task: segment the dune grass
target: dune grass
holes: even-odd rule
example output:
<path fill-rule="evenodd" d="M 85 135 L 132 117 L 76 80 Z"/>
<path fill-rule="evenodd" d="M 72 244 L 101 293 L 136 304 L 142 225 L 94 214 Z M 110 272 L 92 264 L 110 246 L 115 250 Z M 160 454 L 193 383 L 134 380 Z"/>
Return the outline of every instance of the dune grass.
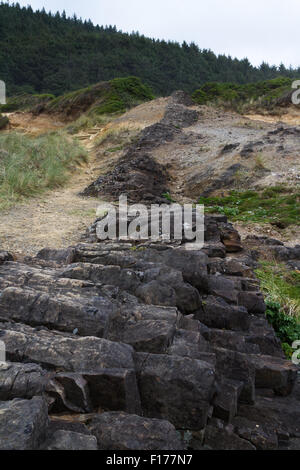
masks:
<path fill-rule="evenodd" d="M 113 120 L 116 117 L 109 115 L 83 114 L 76 120 L 66 126 L 66 132 L 73 135 L 75 134 L 97 126 L 104 126 Z"/>
<path fill-rule="evenodd" d="M 52 132 L 38 137 L 31 137 L 14 132 L 0 135 L 0 209 L 5 209 L 16 203 L 21 201 L 29 197 L 35 196 L 48 189 L 56 188 L 65 184 L 68 179 L 71 172 L 81 163 L 87 160 L 87 153 L 78 143 L 61 133 Z"/>
<path fill-rule="evenodd" d="M 291 357 L 293 353 L 292 345 L 294 341 L 300 340 L 300 272 L 288 270 L 284 264 L 273 261 L 261 261 L 259 267 L 256 271 L 256 275 L 260 280 L 261 288 L 265 295 L 265 299 L 267 307 L 267 317 L 269 321 L 273 326 L 277 335 L 281 341 L 282 345 L 287 357 Z"/>

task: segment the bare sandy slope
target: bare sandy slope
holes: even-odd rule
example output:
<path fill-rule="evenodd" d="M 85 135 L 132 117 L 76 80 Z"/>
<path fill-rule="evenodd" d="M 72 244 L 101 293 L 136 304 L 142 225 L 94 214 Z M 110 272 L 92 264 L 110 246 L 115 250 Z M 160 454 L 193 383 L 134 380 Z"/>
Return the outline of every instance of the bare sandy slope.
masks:
<path fill-rule="evenodd" d="M 245 116 L 252 120 L 257 121 L 259 121 L 271 123 L 276 123 L 280 122 L 286 124 L 288 124 L 294 126 L 300 126 L 300 116 L 299 109 L 296 107 L 291 106 L 290 108 L 284 110 L 283 114 L 273 115 L 251 114 Z"/>

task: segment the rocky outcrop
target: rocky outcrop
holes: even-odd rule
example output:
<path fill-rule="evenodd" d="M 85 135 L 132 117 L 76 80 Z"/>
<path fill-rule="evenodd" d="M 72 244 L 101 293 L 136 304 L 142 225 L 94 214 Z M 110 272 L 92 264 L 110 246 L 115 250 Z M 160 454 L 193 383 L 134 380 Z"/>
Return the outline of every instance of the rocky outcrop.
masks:
<path fill-rule="evenodd" d="M 97 196 L 104 195 L 114 200 L 121 195 L 127 195 L 129 201 L 155 203 L 166 202 L 162 195 L 168 192 L 168 183 L 170 179 L 170 175 L 166 165 L 161 165 L 151 154 L 155 148 L 173 141 L 175 137 L 181 135 L 181 129 L 190 126 L 196 122 L 198 118 L 198 112 L 182 104 L 187 102 L 187 97 L 182 93 L 172 95 L 173 96 L 166 108 L 165 114 L 162 120 L 146 128 L 141 132 L 137 141 L 128 148 L 124 155 L 118 162 L 112 171 L 100 177 L 85 189 L 82 194 L 86 196 Z"/>
<path fill-rule="evenodd" d="M 256 264 L 250 252 L 242 251 L 239 236 L 223 216 L 208 216 L 205 220 L 205 245 L 203 250 L 187 250 L 177 242 L 101 242 L 96 239 L 95 225 L 89 232 L 88 240 L 66 252 L 45 250 L 35 258 L 28 258 L 21 264 L 5 253 L 0 270 L 0 340 L 5 343 L 7 363 L 1 365 L 0 376 L 0 436 L 1 448 L 92 449 L 137 449 L 176 450 L 185 448 L 236 449 L 269 449 L 294 447 L 300 432 L 295 423 L 299 414 L 299 386 L 297 382 L 297 367 L 285 359 L 279 341 L 264 315 L 265 307 L 252 267 Z M 58 413 L 76 413 L 85 418 L 86 425 L 53 420 Z M 229 239 L 239 244 L 239 251 L 233 254 Z M 185 433 L 189 438 L 183 442 L 175 430 Z M 28 424 L 30 432 L 24 434 L 22 430 Z"/>
<path fill-rule="evenodd" d="M 300 245 L 296 245 L 293 247 L 287 246 L 282 242 L 278 240 L 264 236 L 248 235 L 245 240 L 245 244 L 251 249 L 253 249 L 260 253 L 262 257 L 268 256 L 275 259 L 279 262 L 285 263 L 287 267 L 293 270 L 300 270 Z"/>
<path fill-rule="evenodd" d="M 46 401 L 41 397 L 36 396 L 29 400 L 15 399 L 11 401 L 0 402 L 0 450 L 37 450 L 45 438 L 48 422 L 48 411 Z"/>

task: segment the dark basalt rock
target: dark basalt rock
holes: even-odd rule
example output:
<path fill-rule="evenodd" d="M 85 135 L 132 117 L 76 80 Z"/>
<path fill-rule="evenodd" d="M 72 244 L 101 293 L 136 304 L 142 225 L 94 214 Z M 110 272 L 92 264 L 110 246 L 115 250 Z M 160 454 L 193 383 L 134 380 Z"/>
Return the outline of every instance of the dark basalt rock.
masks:
<path fill-rule="evenodd" d="M 34 397 L 30 400 L 15 399 L 11 401 L 0 402 L 0 450 L 37 450 L 45 438 L 48 424 L 48 415 L 46 401 L 41 397 Z"/>
<path fill-rule="evenodd" d="M 56 262 L 60 264 L 69 264 L 75 261 L 75 248 L 69 247 L 71 248 L 65 249 L 57 250 L 49 248 L 45 248 L 39 251 L 36 256 L 39 259 Z"/>
<path fill-rule="evenodd" d="M 86 451 L 97 450 L 97 440 L 95 436 L 82 434 L 75 432 L 64 430 L 57 430 L 49 440 L 43 447 L 44 450 L 84 450 Z"/>
<path fill-rule="evenodd" d="M 231 425 L 225 425 L 221 420 L 213 419 L 207 427 L 206 426 L 204 441 L 205 448 L 209 449 L 218 450 L 256 450 L 255 446 L 245 439 L 241 438 L 239 435 L 234 432 L 234 427 Z"/>
<path fill-rule="evenodd" d="M 49 374 L 39 366 L 35 364 L 7 363 L 0 366 L 0 401 L 10 400 L 17 398 L 24 398 L 29 399 L 44 393 L 49 379 Z"/>
<path fill-rule="evenodd" d="M 135 353 L 135 360 L 142 406 L 145 416 L 169 420 L 173 424 L 180 429 L 202 429 L 206 424 L 211 400 L 215 391 L 215 378 L 214 367 L 206 362 L 186 357 L 148 354 L 144 353 Z"/>
<path fill-rule="evenodd" d="M 7 359 L 14 361 L 28 361 L 40 364 L 50 369 L 59 368 L 69 372 L 96 372 L 105 368 L 116 368 L 133 369 L 134 365 L 132 355 L 133 349 L 128 345 L 112 342 L 105 339 L 93 337 L 88 337 L 78 338 L 72 335 L 61 334 L 47 330 L 39 329 L 35 329 L 21 324 L 13 323 L 0 323 L 0 337 L 6 346 Z"/>
<path fill-rule="evenodd" d="M 174 427 L 167 420 L 150 419 L 131 414 L 112 412 L 102 414 L 94 417 L 89 425 L 91 433 L 96 436 L 98 443 L 99 450 L 184 450 L 184 445 Z"/>
<path fill-rule="evenodd" d="M 223 154 L 225 153 L 229 153 L 237 149 L 240 145 L 240 143 L 237 143 L 233 144 L 228 144 L 224 146 L 221 153 Z"/>
<path fill-rule="evenodd" d="M 87 336 L 91 335 L 96 336 L 103 337 L 108 325 L 109 319 L 114 310 L 113 304 L 107 299 L 99 297 L 97 300 L 90 302 L 79 297 L 75 298 L 57 294 L 51 296 L 45 293 L 25 288 L 25 289 L 9 287 L 2 292 L 0 300 L 0 318 L 8 320 L 21 321 L 29 325 L 36 326 L 41 325 L 63 331 L 72 333 L 77 327 L 78 333 L 82 336 Z"/>

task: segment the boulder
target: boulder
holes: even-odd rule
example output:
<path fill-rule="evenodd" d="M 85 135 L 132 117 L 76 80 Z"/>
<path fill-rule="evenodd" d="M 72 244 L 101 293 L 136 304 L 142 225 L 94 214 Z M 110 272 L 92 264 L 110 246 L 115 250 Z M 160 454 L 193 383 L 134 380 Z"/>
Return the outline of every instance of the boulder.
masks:
<path fill-rule="evenodd" d="M 250 324 L 250 318 L 247 311 L 244 307 L 240 307 L 229 305 L 221 298 L 209 296 L 207 298 L 203 298 L 201 308 L 194 314 L 194 318 L 205 324 L 207 326 L 211 328 L 226 329 L 230 330 L 243 331 L 249 330 Z"/>
<path fill-rule="evenodd" d="M 75 256 L 76 252 L 75 248 L 71 247 L 68 247 L 70 248 L 60 250 L 48 248 L 44 248 L 37 253 L 36 257 L 39 259 L 47 261 L 53 261 L 60 264 L 70 264 L 74 262 L 75 260 Z"/>
<path fill-rule="evenodd" d="M 0 323 L 0 337 L 6 346 L 7 359 L 14 361 L 19 361 L 20 359 L 41 364 L 48 368 L 54 369 L 59 368 L 68 372 L 93 372 L 102 371 L 103 368 L 115 368 L 134 369 L 133 357 L 132 356 L 133 350 L 130 346 L 125 344 L 112 342 L 105 339 L 93 337 L 85 337 L 81 338 L 71 335 L 67 336 L 46 330 L 39 330 L 20 324 Z"/>
<path fill-rule="evenodd" d="M 95 336 L 104 337 L 108 325 L 110 316 L 115 310 L 114 305 L 107 298 L 99 296 L 94 298 L 88 299 L 77 296 L 70 296 L 59 294 L 50 295 L 46 293 L 25 288 L 13 287 L 7 287 L 2 293 L 0 300 L 0 318 L 10 320 L 21 321 L 32 326 L 42 325 L 51 328 L 72 333 L 75 329 L 80 336 Z"/>
<path fill-rule="evenodd" d="M 6 251 L 1 251 L 0 249 L 0 265 L 7 261 L 13 261 L 13 255 Z"/>
<path fill-rule="evenodd" d="M 291 362 L 277 357 L 257 355 L 249 355 L 249 360 L 253 365 L 255 369 L 255 382 L 256 388 L 272 389 L 276 394 L 284 396 L 289 395 L 291 392 L 297 379 L 298 367 Z"/>
<path fill-rule="evenodd" d="M 37 450 L 45 438 L 48 424 L 48 410 L 46 402 L 42 397 L 34 397 L 30 400 L 15 399 L 11 401 L 0 402 L 0 450 Z"/>
<path fill-rule="evenodd" d="M 98 443 L 98 449 L 103 450 L 157 450 L 161 451 L 166 450 L 184 450 L 184 446 L 179 435 L 172 424 L 165 420 L 155 419 L 150 419 L 132 414 L 121 413 L 117 412 L 104 413 L 94 417 L 89 426 L 91 433 L 96 436 Z"/>
<path fill-rule="evenodd" d="M 167 419 L 177 428 L 184 429 L 192 429 L 201 430 L 206 424 L 211 401 L 215 391 L 215 378 L 214 367 L 206 362 L 186 357 L 162 355 L 142 353 L 136 353 L 135 358 L 138 382 L 141 398 L 142 408 L 145 416 L 154 418 Z"/>
<path fill-rule="evenodd" d="M 243 388 L 243 382 L 240 382 L 224 378 L 221 378 L 220 382 L 217 385 L 217 392 L 213 404 L 214 407 L 213 412 L 213 417 L 219 418 L 228 423 L 232 423 L 233 419 L 237 414 L 238 406 L 238 402 L 241 392 Z"/>
<path fill-rule="evenodd" d="M 135 305 L 130 310 L 128 308 L 122 308 L 120 313 L 116 314 L 110 322 L 107 338 L 111 340 L 126 343 L 132 345 L 135 350 L 141 352 L 159 353 L 164 353 L 173 340 L 177 325 L 182 317 L 176 308 L 164 307 L 159 307 L 151 305 Z"/>
<path fill-rule="evenodd" d="M 257 450 L 278 450 L 278 437 L 275 430 L 248 420 L 245 418 L 237 417 L 233 419 L 233 424 L 235 432 L 238 436 L 250 442 L 255 446 Z"/>
<path fill-rule="evenodd" d="M 247 354 L 245 354 L 221 348 L 214 347 L 213 350 L 215 352 L 217 361 L 216 364 L 216 376 L 219 383 L 222 377 L 224 377 L 228 379 L 243 383 L 242 389 L 239 396 L 239 402 L 253 404 L 255 400 L 255 366 L 250 362 Z"/>
<path fill-rule="evenodd" d="M 209 344 L 201 334 L 200 332 L 194 331 L 189 331 L 182 329 L 178 329 L 175 334 L 173 340 L 172 344 L 168 347 L 168 354 L 181 356 L 184 357 L 190 357 L 190 358 L 203 360 L 203 353 L 208 353 L 210 349 Z"/>
<path fill-rule="evenodd" d="M 45 390 L 50 375 L 38 365 L 34 364 L 6 363 L 5 366 L 0 368 L 0 400 L 11 400 L 15 398 L 24 398 L 28 399 L 38 395 L 42 395 Z"/>

